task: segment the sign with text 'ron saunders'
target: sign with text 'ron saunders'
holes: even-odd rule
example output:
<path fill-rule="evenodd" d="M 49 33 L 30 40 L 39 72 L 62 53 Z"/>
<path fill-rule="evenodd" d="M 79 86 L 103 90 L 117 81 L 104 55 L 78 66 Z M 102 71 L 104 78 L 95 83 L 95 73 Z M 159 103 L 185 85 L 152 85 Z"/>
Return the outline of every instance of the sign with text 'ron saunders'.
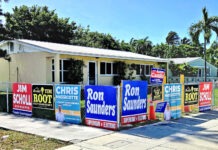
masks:
<path fill-rule="evenodd" d="M 32 85 L 27 83 L 13 83 L 13 112 L 14 114 L 18 114 L 28 116 L 32 116 Z"/>
<path fill-rule="evenodd" d="M 211 82 L 200 82 L 199 89 L 199 111 L 204 111 L 209 110 L 211 109 L 212 97 L 212 93 L 213 83 Z"/>
<path fill-rule="evenodd" d="M 163 81 L 164 76 L 165 74 L 165 70 L 163 69 L 156 68 L 152 68 L 150 78 L 150 83 L 153 84 L 162 83 Z"/>
<path fill-rule="evenodd" d="M 57 121 L 62 122 L 73 123 L 77 124 L 81 123 L 81 117 L 80 104 L 80 100 L 81 86 L 79 85 L 56 85 L 55 88 L 55 95 L 56 99 L 55 106 L 55 116 Z"/>
<path fill-rule="evenodd" d="M 147 106 L 147 85 L 148 87 L 147 81 L 133 81 L 123 80 L 122 83 L 123 88 L 122 93 L 122 109 L 121 124 L 125 124 L 138 122 L 146 120 Z"/>
<path fill-rule="evenodd" d="M 32 94 L 33 106 L 34 108 L 49 109 L 54 109 L 53 92 L 53 85 L 32 85 Z"/>
<path fill-rule="evenodd" d="M 181 117 L 181 101 L 182 85 L 180 84 L 165 84 L 164 87 L 164 101 L 168 103 L 170 105 L 171 113 L 171 118 L 176 119 Z"/>
<path fill-rule="evenodd" d="M 85 97 L 86 113 L 86 117 L 85 121 L 87 125 L 92 126 L 103 128 L 110 129 L 114 130 L 117 129 L 117 94 L 116 87 L 110 86 L 85 86 Z"/>

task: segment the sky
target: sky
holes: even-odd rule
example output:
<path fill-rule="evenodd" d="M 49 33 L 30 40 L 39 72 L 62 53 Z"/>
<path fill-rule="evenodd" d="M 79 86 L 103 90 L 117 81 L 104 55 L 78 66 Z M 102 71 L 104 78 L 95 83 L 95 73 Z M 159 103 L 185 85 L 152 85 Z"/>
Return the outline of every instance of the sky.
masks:
<path fill-rule="evenodd" d="M 59 17 L 70 18 L 70 21 L 75 21 L 79 25 L 86 27 L 89 25 L 91 31 L 97 31 L 103 33 L 110 34 L 118 40 L 123 40 L 129 42 L 131 38 L 138 39 L 144 38 L 148 36 L 151 41 L 155 44 L 163 42 L 164 44 L 167 34 L 171 31 L 177 32 L 180 38 L 189 37 L 188 30 L 192 24 L 197 22 L 202 19 L 202 8 L 205 7 L 207 8 L 209 16 L 218 16 L 218 0 L 62 0 L 64 1 L 56 0 L 11 0 L 7 3 L 2 3 L 2 8 L 4 12 L 13 12 L 12 8 L 23 5 L 32 6 L 34 5 L 43 6 L 47 5 L 50 10 L 55 10 Z"/>

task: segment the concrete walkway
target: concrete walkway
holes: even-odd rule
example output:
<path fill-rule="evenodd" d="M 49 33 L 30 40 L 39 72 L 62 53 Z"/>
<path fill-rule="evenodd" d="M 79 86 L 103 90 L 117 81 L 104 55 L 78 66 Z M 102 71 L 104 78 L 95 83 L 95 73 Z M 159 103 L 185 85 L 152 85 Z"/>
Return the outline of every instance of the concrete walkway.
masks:
<path fill-rule="evenodd" d="M 65 125 L 55 121 L 45 120 L 44 119 L 32 118 L 21 116 L 10 114 L 4 113 L 0 113 L 0 127 L 12 130 L 28 133 L 38 135 L 45 137 L 56 139 L 69 142 L 76 143 L 86 140 L 94 138 L 113 133 L 112 131 L 101 129 L 84 126 L 78 125 L 69 124 L 65 124 Z"/>
<path fill-rule="evenodd" d="M 130 129 L 117 132 L 110 131 L 102 129 L 76 125 L 63 125 L 57 122 L 40 119 L 31 118 L 18 116 L 13 115 L 4 113 L 0 113 L 0 127 L 23 132 L 29 133 L 51 138 L 72 142 L 72 145 L 67 146 L 59 149 L 64 150 L 114 150 L 112 149 L 119 150 L 141 150 L 149 149 L 156 150 L 160 149 L 163 150 L 170 150 L 174 149 L 189 150 L 200 150 L 218 150 L 218 110 L 214 111 L 210 111 L 203 113 L 193 114 L 180 119 L 169 122 L 162 122 L 155 124 L 142 126 Z"/>

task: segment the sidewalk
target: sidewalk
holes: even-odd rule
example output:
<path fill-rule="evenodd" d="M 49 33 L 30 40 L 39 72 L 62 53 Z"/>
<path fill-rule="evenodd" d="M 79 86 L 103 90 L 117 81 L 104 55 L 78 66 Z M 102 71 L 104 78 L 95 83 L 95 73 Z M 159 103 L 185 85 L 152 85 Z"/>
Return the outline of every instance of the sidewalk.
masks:
<path fill-rule="evenodd" d="M 34 134 L 46 137 L 66 141 L 72 142 L 72 145 L 67 146 L 59 149 L 62 150 L 81 150 L 79 149 L 88 150 L 113 150 L 111 149 L 120 150 L 130 150 L 134 149 L 141 150 L 150 149 L 155 150 L 160 149 L 167 150 L 178 149 L 185 150 L 183 149 L 202 150 L 218 150 L 218 110 L 214 111 L 210 111 L 203 113 L 193 114 L 180 119 L 168 122 L 161 122 L 154 124 L 142 126 L 126 130 L 120 131 L 115 132 L 107 130 L 77 125 L 63 125 L 59 123 L 54 121 L 50 121 L 41 119 L 31 118 L 4 113 L 0 113 L 0 127 L 23 132 L 28 133 Z"/>
<path fill-rule="evenodd" d="M 21 116 L 10 114 L 0 112 L 0 127 L 8 129 L 22 132 L 27 133 L 38 135 L 45 137 L 66 141 L 70 142 L 75 143 L 94 138 L 113 133 L 112 131 L 101 129 L 95 128 L 79 125 L 68 124 L 64 125 L 60 123 L 55 121 L 47 120 L 36 118 L 32 118 Z"/>

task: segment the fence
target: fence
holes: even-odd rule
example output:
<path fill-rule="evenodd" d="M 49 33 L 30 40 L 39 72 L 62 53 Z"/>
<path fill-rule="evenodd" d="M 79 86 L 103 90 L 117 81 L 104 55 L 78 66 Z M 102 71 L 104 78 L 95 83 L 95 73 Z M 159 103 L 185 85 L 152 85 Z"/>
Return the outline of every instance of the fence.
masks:
<path fill-rule="evenodd" d="M 13 83 L 0 82 L 0 111 L 5 112 L 12 113 L 13 108 L 13 104 L 12 87 Z M 163 89 L 161 88 L 165 86 L 158 84 L 160 85 L 148 85 L 147 92 L 147 97 L 148 101 L 154 101 L 153 102 L 156 108 L 157 103 L 162 102 L 164 98 L 164 97 L 162 93 L 164 92 L 164 87 Z M 52 109 L 44 109 L 36 107 L 32 107 L 32 116 L 38 118 L 42 118 L 46 119 L 55 120 L 55 107 Z M 86 88 L 82 86 L 81 89 L 80 96 L 79 100 L 80 100 L 80 109 L 79 113 L 81 114 L 81 118 L 82 124 L 87 124 L 85 123 L 86 119 L 86 111 L 85 94 L 84 89 Z M 116 103 L 118 108 L 118 125 L 120 120 L 121 122 L 121 118 L 119 118 L 122 113 L 121 104 L 122 106 L 122 91 L 123 87 L 116 87 L 116 92 L 118 96 L 118 98 L 116 99 L 120 100 Z M 217 108 L 218 106 L 218 82 L 213 82 L 213 89 L 212 108 Z M 191 104 L 188 109 L 192 113 L 194 109 L 198 107 L 198 104 L 194 104 L 193 107 Z M 163 114 L 158 114 L 157 112 L 157 118 L 162 119 L 163 119 Z M 150 102 L 147 105 L 147 115 L 149 115 Z M 53 92 L 54 98 L 54 105 L 55 105 L 57 98 Z M 52 84 L 54 90 L 55 88 L 56 84 Z M 186 83 L 185 83 L 184 85 L 191 85 Z M 194 85 L 198 86 L 198 83 L 194 84 Z M 44 86 L 44 91 L 45 93 L 46 89 Z M 142 119 L 145 116 L 141 116 Z M 37 93 L 37 89 L 35 92 Z M 56 106 L 56 110 L 57 112 L 57 108 Z M 185 107 L 184 110 L 186 110 Z M 181 93 L 184 94 L 186 93 Z M 199 96 L 198 99 L 199 101 Z"/>

